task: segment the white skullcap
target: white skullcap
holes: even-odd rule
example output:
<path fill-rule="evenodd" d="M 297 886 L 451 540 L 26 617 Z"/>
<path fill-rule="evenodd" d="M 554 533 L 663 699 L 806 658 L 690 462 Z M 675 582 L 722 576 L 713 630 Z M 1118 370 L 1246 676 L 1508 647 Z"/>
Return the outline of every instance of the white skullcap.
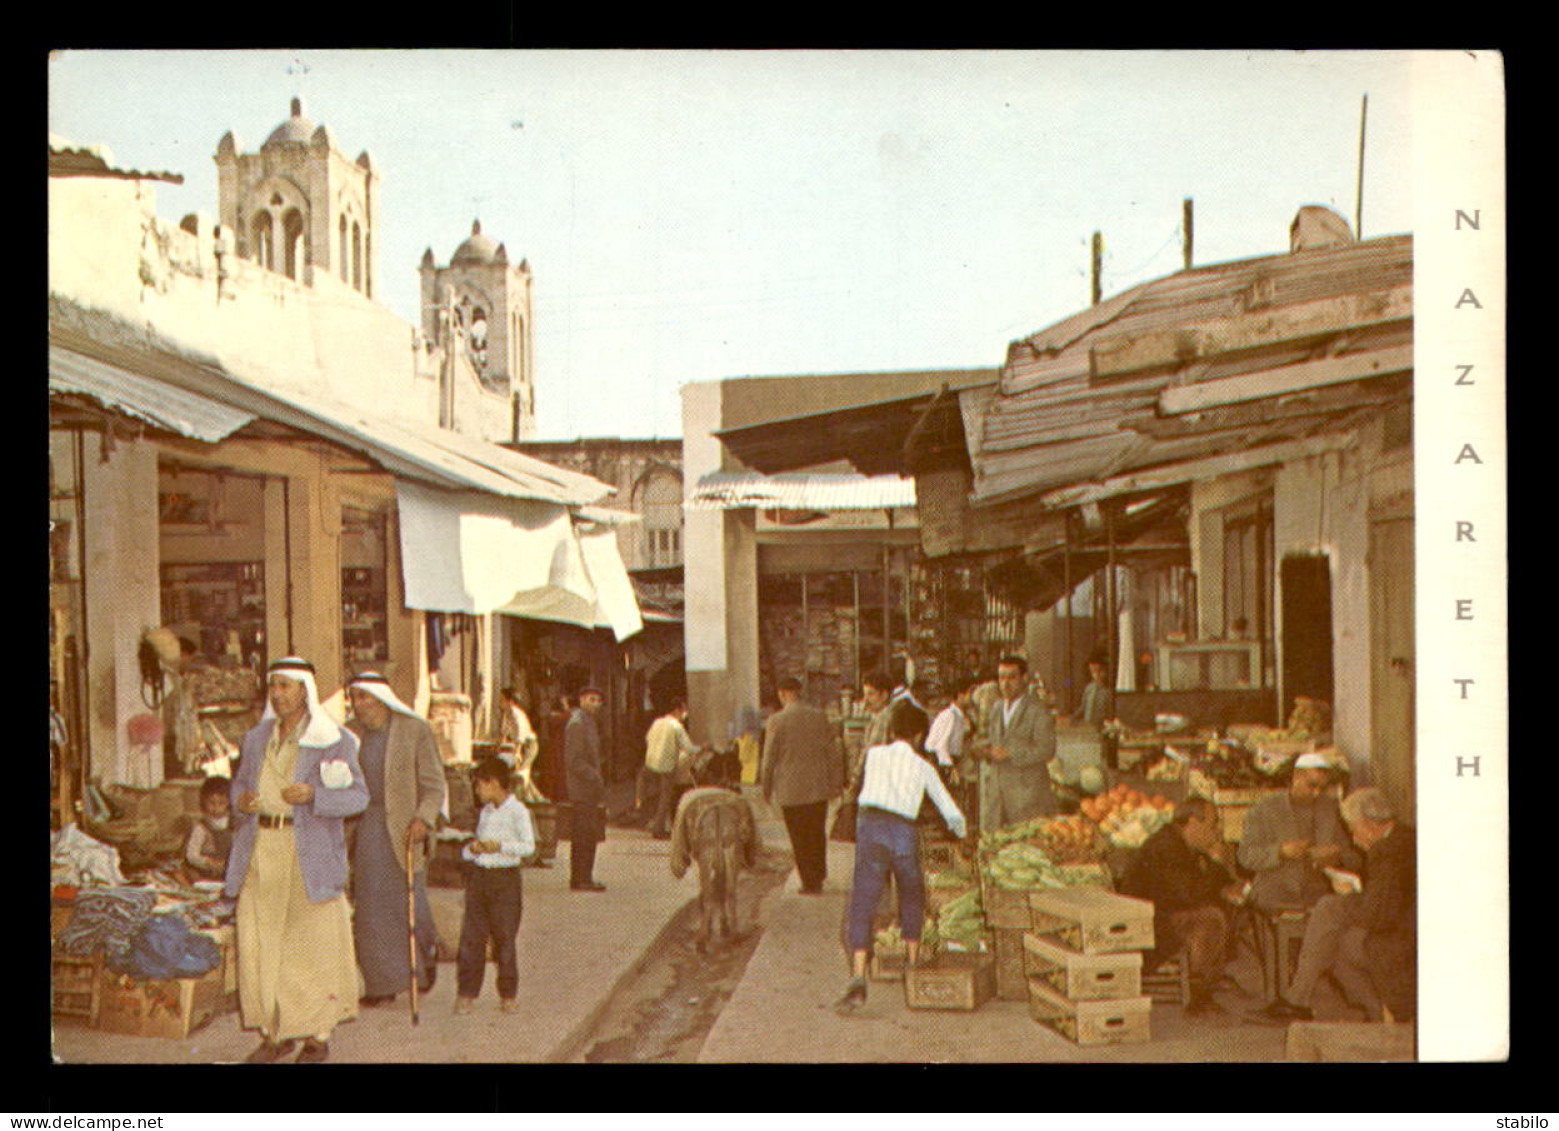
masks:
<path fill-rule="evenodd" d="M 1330 769 L 1331 765 L 1325 756 L 1314 752 L 1301 754 L 1295 762 L 1295 769 Z"/>

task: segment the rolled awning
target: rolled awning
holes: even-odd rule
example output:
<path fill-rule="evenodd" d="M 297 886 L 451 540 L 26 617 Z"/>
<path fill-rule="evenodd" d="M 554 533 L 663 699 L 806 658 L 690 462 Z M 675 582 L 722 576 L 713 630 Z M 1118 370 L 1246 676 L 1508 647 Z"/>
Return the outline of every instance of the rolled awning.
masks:
<path fill-rule="evenodd" d="M 405 480 L 396 481 L 406 607 L 478 615 L 497 613 L 575 624 L 586 628 L 609 627 L 619 642 L 642 629 L 642 619 L 610 525 L 577 519 L 566 506 L 537 500 L 498 497 L 484 493 L 440 490 Z"/>

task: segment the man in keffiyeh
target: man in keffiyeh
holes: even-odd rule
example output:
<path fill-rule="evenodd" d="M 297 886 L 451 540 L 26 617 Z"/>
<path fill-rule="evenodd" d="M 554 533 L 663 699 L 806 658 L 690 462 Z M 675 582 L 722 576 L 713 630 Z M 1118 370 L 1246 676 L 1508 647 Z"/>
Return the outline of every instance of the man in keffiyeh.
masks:
<path fill-rule="evenodd" d="M 419 991 L 431 990 L 436 976 L 436 934 L 425 886 L 428 838 L 444 805 L 446 786 L 442 761 L 431 726 L 398 697 L 382 674 L 369 670 L 354 677 L 346 686 L 353 717 L 347 726 L 360 739 L 358 757 L 369 792 L 369 803 L 356 824 L 352 845 L 352 893 L 357 960 L 365 981 L 361 1006 L 384 1005 L 410 987 L 412 974 L 407 942 L 407 884 L 414 884 Z M 407 880 L 407 846 L 413 852 L 413 875 Z"/>
<path fill-rule="evenodd" d="M 337 726 L 320 705 L 312 664 L 295 656 L 273 662 L 268 671 L 266 710 L 259 724 L 245 735 L 231 791 L 237 818 L 224 895 L 236 899 L 240 1005 L 244 1027 L 260 1029 L 263 1042 L 247 1061 L 266 1064 L 286 1057 L 301 1038 L 297 1063 L 325 1062 L 334 1025 L 356 1016 L 358 982 L 350 913 L 345 893 L 348 870 L 344 823 L 366 807 L 370 796 L 357 756 L 358 738 Z"/>

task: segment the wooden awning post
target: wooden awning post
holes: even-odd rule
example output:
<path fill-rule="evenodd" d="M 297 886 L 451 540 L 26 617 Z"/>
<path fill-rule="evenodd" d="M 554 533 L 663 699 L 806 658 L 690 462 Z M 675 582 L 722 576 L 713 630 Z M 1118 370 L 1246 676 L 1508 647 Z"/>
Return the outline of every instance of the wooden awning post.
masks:
<path fill-rule="evenodd" d="M 1071 551 L 1072 547 L 1072 532 L 1071 511 L 1066 511 L 1065 518 L 1063 564 L 1063 576 L 1065 611 L 1064 636 L 1064 654 L 1061 675 L 1057 685 L 1062 691 L 1064 697 L 1062 706 L 1068 709 L 1074 700 L 1072 685 L 1073 641 L 1072 632 L 1072 618 L 1073 600 Z"/>
<path fill-rule="evenodd" d="M 1107 540 L 1107 587 L 1106 591 L 1108 628 L 1107 637 L 1109 651 L 1105 661 L 1108 670 L 1112 669 L 1119 653 L 1116 572 L 1116 551 L 1114 507 L 1106 506 L 1105 517 Z"/>

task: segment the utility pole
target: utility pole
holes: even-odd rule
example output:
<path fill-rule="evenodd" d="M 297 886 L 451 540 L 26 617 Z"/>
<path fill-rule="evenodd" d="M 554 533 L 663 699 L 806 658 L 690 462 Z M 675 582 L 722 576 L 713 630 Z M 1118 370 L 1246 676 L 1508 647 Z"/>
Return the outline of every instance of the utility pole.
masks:
<path fill-rule="evenodd" d="M 1092 236 L 1091 251 L 1091 305 L 1097 305 L 1101 300 L 1101 278 L 1103 243 L 1101 232 L 1095 231 Z"/>
<path fill-rule="evenodd" d="M 1183 202 L 1182 230 L 1183 242 L 1183 256 L 1184 268 L 1189 270 L 1193 265 L 1194 213 L 1194 202 L 1192 198 L 1185 198 Z"/>
<path fill-rule="evenodd" d="M 1365 147 L 1368 97 L 1367 93 L 1362 96 L 1359 135 L 1358 169 L 1357 178 L 1356 211 L 1355 239 L 1363 240 L 1362 217 L 1362 200 L 1364 176 Z"/>

